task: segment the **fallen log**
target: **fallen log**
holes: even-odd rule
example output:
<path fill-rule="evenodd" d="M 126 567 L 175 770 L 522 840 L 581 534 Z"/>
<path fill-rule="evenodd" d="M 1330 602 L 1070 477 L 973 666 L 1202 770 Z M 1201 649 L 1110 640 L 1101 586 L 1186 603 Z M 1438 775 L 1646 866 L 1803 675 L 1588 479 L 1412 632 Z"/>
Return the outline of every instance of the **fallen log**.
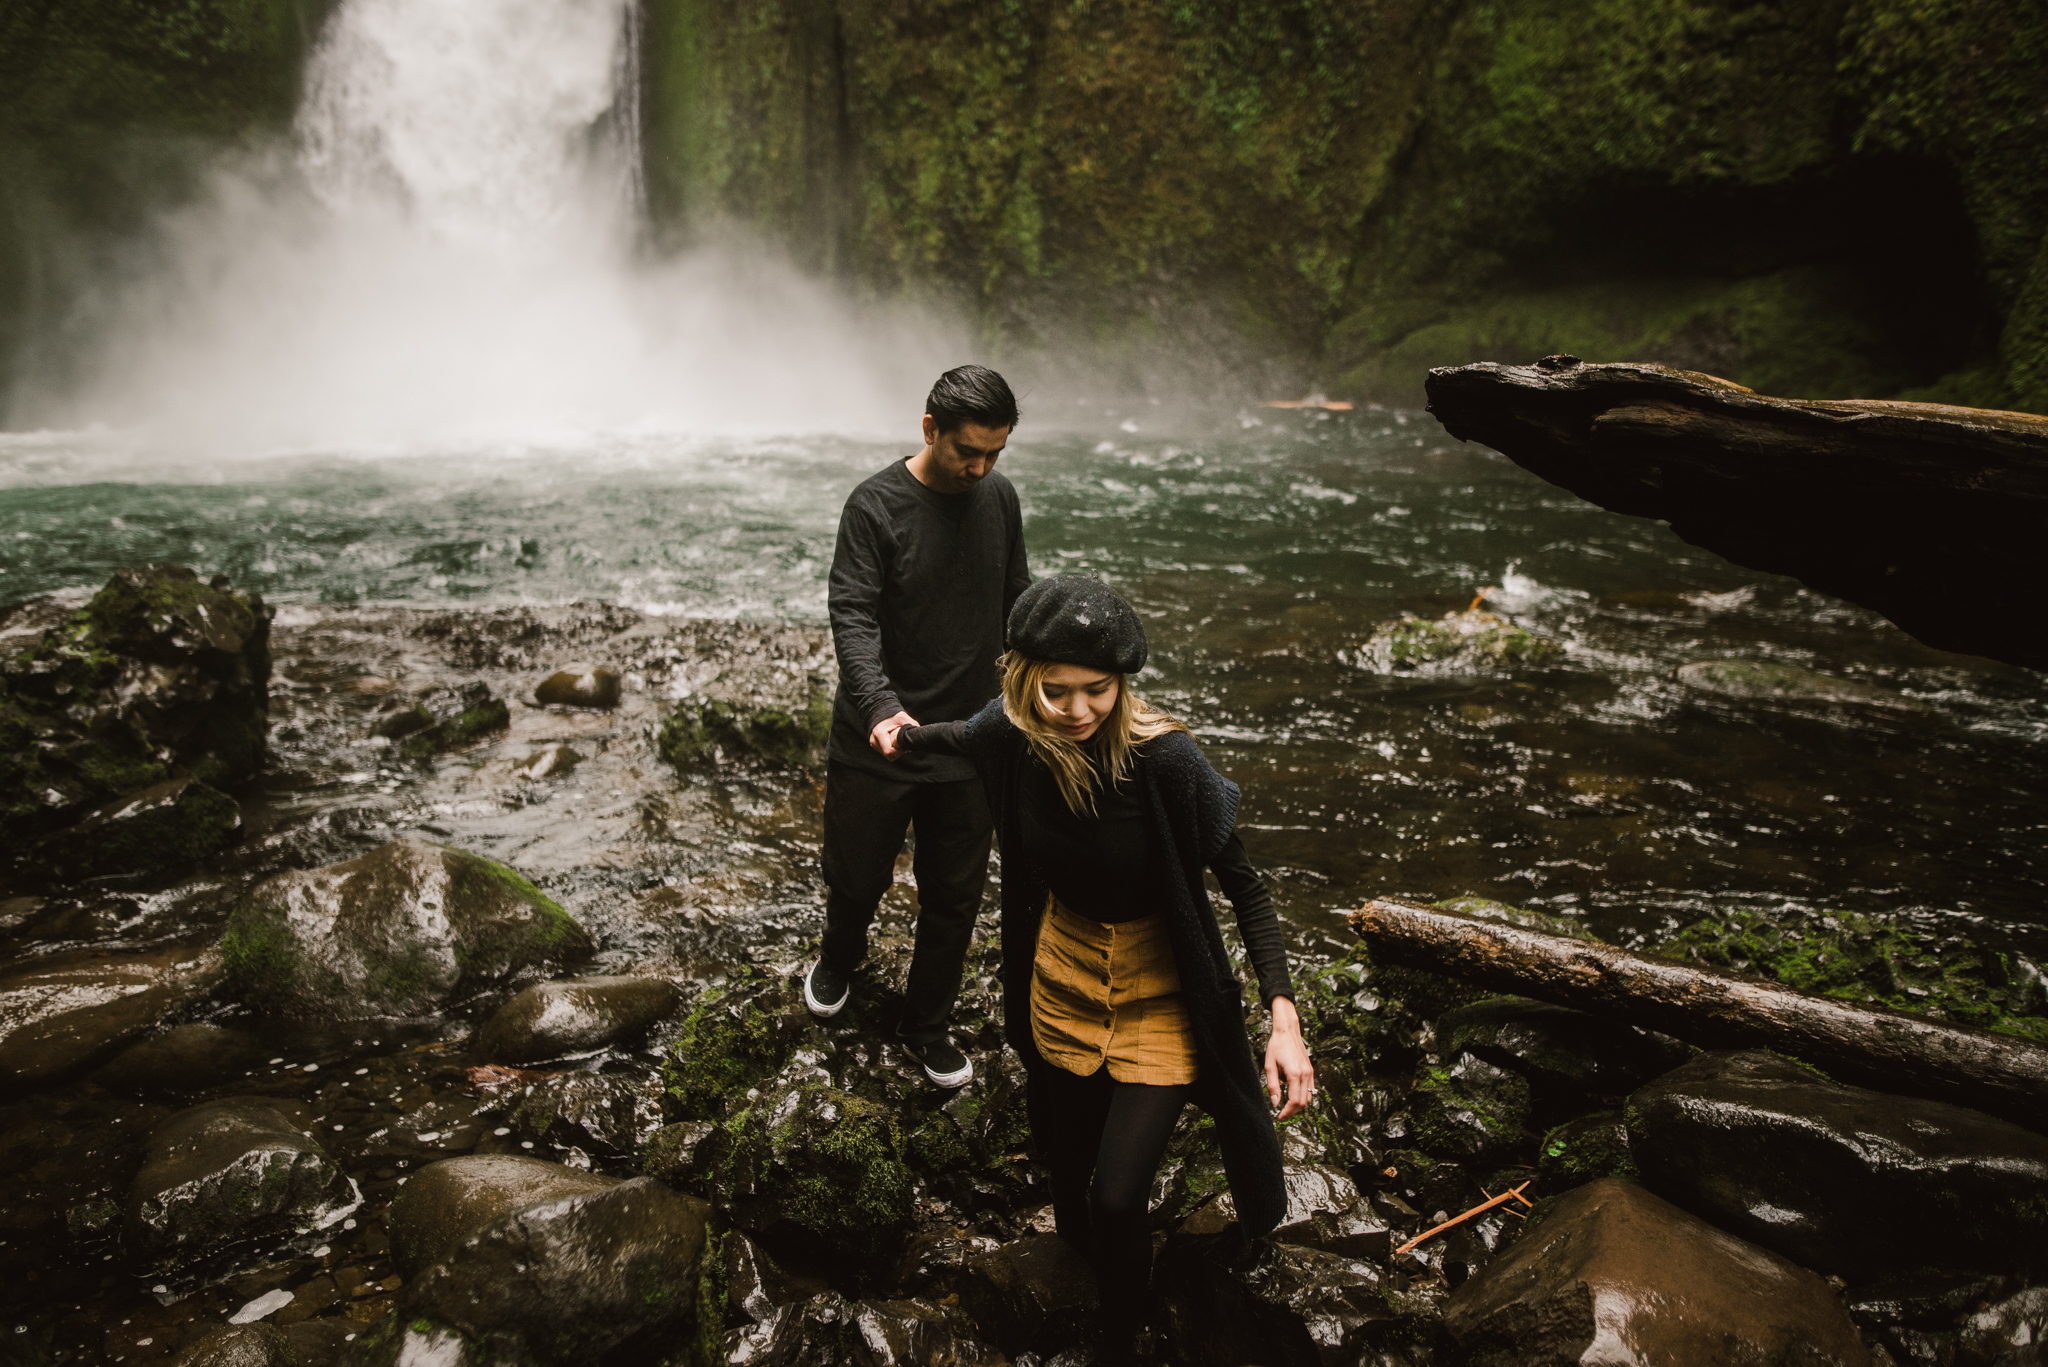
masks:
<path fill-rule="evenodd" d="M 2048 1134 L 2048 1049 L 2016 1038 L 1798 991 L 1772 982 L 1672 962 L 1600 944 L 1467 917 L 1394 900 L 1374 900 L 1348 916 L 1377 961 L 1453 976 L 1476 986 L 1594 1012 L 1707 1048 L 1768 1048 L 1819 1068 L 1841 1082 L 1963 1105 Z"/>
<path fill-rule="evenodd" d="M 1646 364 L 1588 365 L 1566 356 L 1527 366 L 1481 364 L 1432 370 L 1426 382 L 1429 410 L 1453 437 L 1487 444 L 1540 476 L 1610 510 L 1666 521 L 1684 539 L 1746 567 L 1797 578 L 1812 588 L 1873 609 L 1929 645 L 2048 670 L 2048 637 L 2014 620 L 2008 588 L 2040 582 L 2048 551 L 2048 417 L 1897 401 L 1775 399 L 1711 376 Z"/>

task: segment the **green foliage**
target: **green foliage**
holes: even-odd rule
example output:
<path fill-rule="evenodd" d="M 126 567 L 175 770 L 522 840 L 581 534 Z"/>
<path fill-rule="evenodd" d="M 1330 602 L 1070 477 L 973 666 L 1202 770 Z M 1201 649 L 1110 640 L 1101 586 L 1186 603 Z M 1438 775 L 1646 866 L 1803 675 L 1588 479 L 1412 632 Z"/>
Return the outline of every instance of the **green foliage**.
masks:
<path fill-rule="evenodd" d="M 1883 920 L 1838 911 L 1811 917 L 1738 910 L 1689 925 L 1656 951 L 1665 957 L 1692 961 L 1708 967 L 1768 977 L 1804 991 L 1928 1015 L 2048 1043 L 2048 993 L 2039 967 L 2014 952 L 1987 948 L 1960 935 L 1940 933 L 1899 918 Z"/>

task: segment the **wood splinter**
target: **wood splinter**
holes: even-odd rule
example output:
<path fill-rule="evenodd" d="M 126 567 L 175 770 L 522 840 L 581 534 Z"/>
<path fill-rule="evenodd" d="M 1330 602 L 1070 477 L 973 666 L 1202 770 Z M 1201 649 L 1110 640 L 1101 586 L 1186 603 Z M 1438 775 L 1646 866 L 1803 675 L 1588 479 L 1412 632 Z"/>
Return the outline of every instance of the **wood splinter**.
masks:
<path fill-rule="evenodd" d="M 1533 1209 L 1533 1203 L 1521 1194 L 1531 1182 L 1526 1181 L 1520 1185 L 1462 1213 L 1422 1233 L 1395 1250 L 1395 1256 L 1407 1253 L 1429 1238 L 1509 1200 L 1518 1200 L 1525 1206 Z"/>

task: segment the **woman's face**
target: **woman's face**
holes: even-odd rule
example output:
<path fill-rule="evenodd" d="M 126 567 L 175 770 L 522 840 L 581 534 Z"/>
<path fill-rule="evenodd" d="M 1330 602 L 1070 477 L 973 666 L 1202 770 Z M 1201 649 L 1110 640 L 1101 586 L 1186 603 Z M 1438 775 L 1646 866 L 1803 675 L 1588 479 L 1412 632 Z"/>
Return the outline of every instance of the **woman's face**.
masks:
<path fill-rule="evenodd" d="M 1040 718 L 1062 736 L 1077 742 L 1085 742 L 1093 736 L 1113 709 L 1118 697 L 1119 681 L 1117 675 L 1068 664 L 1051 666 L 1044 678 L 1037 706 Z"/>

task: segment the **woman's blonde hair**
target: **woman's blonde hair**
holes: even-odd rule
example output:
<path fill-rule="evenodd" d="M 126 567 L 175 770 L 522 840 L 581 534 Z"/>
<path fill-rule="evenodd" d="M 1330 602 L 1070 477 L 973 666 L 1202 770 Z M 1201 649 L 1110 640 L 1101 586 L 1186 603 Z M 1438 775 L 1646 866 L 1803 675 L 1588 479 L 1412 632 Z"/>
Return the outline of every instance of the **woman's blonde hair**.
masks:
<path fill-rule="evenodd" d="M 1187 727 L 1132 693 L 1123 675 L 1116 674 L 1117 696 L 1111 712 L 1086 745 L 1059 734 L 1040 716 L 1039 707 L 1054 710 L 1042 692 L 1047 674 L 1060 663 L 1031 659 L 1011 649 L 1001 658 L 1003 703 L 1006 716 L 1023 733 L 1032 751 L 1051 771 L 1071 812 L 1092 817 L 1096 811 L 1095 792 L 1105 776 L 1110 784 L 1117 787 L 1129 778 L 1139 744 Z M 1092 748 L 1101 763 L 1092 763 L 1088 751 Z"/>

